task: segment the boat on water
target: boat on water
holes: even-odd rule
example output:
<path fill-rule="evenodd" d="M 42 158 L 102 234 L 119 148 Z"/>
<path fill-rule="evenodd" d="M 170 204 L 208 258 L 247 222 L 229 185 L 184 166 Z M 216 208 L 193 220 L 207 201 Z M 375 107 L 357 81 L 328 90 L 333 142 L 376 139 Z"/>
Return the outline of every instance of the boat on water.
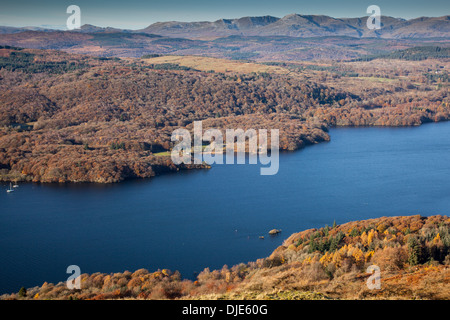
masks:
<path fill-rule="evenodd" d="M 18 188 L 20 186 L 18 184 L 14 184 L 13 187 L 14 188 Z"/>
<path fill-rule="evenodd" d="M 10 183 L 10 186 L 8 190 L 7 188 L 7 193 L 13 192 L 14 190 L 12 186 L 12 183 Z"/>

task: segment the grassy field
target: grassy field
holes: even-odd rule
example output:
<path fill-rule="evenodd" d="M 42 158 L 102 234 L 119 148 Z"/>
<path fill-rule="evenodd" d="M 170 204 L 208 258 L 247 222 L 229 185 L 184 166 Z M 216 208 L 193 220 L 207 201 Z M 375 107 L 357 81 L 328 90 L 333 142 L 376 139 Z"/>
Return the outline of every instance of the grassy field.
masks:
<path fill-rule="evenodd" d="M 157 156 L 171 156 L 171 151 L 165 151 L 161 152 L 155 153 L 152 155 Z M 203 145 L 202 148 L 202 153 L 205 153 L 205 151 L 204 151 L 207 146 L 208 145 Z M 222 149 L 224 153 L 225 151 L 226 153 L 226 146 L 224 145 Z M 191 152 L 193 155 L 195 151 L 194 148 L 191 148 Z"/>
<path fill-rule="evenodd" d="M 171 151 L 165 151 L 163 152 L 155 153 L 152 155 L 157 156 L 171 156 Z"/>
<path fill-rule="evenodd" d="M 287 69 L 276 66 L 268 66 L 260 64 L 237 61 L 215 58 L 195 56 L 163 56 L 147 59 L 142 59 L 149 64 L 156 64 L 171 63 L 203 71 L 225 72 L 246 73 L 261 73 L 268 72 L 266 73 L 286 74 L 290 72 Z"/>
<path fill-rule="evenodd" d="M 392 79 L 379 77 L 357 77 L 357 79 L 370 81 L 379 82 L 391 82 L 396 81 L 396 79 Z"/>

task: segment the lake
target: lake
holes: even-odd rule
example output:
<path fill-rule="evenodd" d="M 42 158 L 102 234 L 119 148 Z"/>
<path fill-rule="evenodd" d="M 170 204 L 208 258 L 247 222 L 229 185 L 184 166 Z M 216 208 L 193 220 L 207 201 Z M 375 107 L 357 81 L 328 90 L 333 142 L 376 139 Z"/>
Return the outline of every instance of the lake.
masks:
<path fill-rule="evenodd" d="M 132 271 L 143 268 L 153 271 L 164 268 L 180 271 L 183 277 L 192 278 L 206 267 L 214 269 L 266 257 L 291 234 L 309 228 L 383 216 L 450 214 L 450 122 L 445 122 L 410 128 L 338 128 L 330 130 L 331 142 L 314 145 L 299 151 L 280 154 L 279 173 L 273 176 L 260 176 L 258 165 L 214 165 L 211 169 L 164 175 L 150 180 L 136 180 L 110 185 L 84 184 L 22 184 L 14 193 L 6 193 L 7 183 L 2 183 L 0 197 L 0 293 L 17 292 L 22 286 L 29 287 L 42 285 L 44 281 L 56 283 L 67 279 L 66 269 L 70 265 L 78 265 L 83 273 Z M 269 236 L 268 231 L 273 228 L 282 229 L 282 233 L 276 236 Z"/>

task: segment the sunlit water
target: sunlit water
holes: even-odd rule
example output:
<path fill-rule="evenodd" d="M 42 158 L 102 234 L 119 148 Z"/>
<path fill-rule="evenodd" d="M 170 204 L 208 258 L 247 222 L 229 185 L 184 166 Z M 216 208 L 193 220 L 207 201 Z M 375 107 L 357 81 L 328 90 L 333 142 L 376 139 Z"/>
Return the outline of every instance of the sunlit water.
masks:
<path fill-rule="evenodd" d="M 56 283 L 67 280 L 66 267 L 73 264 L 78 265 L 83 273 L 133 271 L 142 267 L 154 272 L 158 267 L 181 271 L 183 277 L 192 278 L 206 267 L 213 269 L 266 257 L 291 234 L 309 228 L 350 221 L 384 216 L 450 214 L 450 123 L 438 123 L 412 128 L 342 128 L 330 130 L 331 142 L 318 144 L 296 152 L 280 154 L 280 166 L 278 174 L 273 176 L 260 176 L 258 165 L 215 165 L 212 169 L 171 174 L 148 180 L 129 181 L 111 185 L 83 184 L 22 184 L 15 192 L 6 194 L 7 184 L 3 182 L 0 194 L 0 293 L 18 291 L 21 286 L 30 287 L 41 284 L 45 281 Z M 268 235 L 268 231 L 274 228 L 282 229 L 282 233 L 274 237 Z"/>

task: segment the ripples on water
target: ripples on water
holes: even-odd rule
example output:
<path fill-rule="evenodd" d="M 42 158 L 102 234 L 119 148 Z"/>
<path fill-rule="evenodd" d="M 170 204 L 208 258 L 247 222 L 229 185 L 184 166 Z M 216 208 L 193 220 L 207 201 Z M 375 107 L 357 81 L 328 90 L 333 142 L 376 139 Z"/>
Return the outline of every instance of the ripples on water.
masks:
<path fill-rule="evenodd" d="M 0 247 L 2 258 L 0 266 L 0 293 L 18 291 L 21 286 L 29 287 L 48 282 L 58 282 L 67 280 L 66 267 L 72 264 L 79 265 L 82 273 L 132 271 L 144 267 L 152 271 L 162 267 L 180 271 L 183 277 L 191 278 L 206 267 L 213 269 L 266 257 L 292 233 L 309 228 L 357 220 L 384 216 L 449 214 L 450 202 L 450 123 L 438 123 L 412 128 L 342 128 L 330 130 L 331 142 L 318 144 L 296 152 L 280 154 L 280 169 L 276 176 L 259 176 L 259 165 L 216 165 L 210 170 L 186 172 L 166 175 L 150 180 L 129 181 L 112 185 L 80 184 L 22 184 L 16 192 L 6 194 L 7 183 L 3 184 L 0 196 Z M 266 233 L 273 228 L 282 229 L 282 233 L 274 238 Z"/>

